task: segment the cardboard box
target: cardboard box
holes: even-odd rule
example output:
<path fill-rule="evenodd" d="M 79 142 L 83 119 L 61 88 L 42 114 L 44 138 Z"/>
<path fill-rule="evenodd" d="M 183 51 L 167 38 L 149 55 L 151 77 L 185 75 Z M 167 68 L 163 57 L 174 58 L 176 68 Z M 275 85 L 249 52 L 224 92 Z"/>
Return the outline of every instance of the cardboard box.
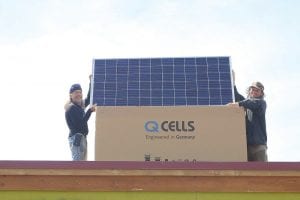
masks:
<path fill-rule="evenodd" d="M 245 118 L 243 109 L 224 106 L 183 106 L 175 107 L 171 106 L 169 107 L 97 107 L 96 118 L 95 160 L 98 161 L 247 161 L 246 139 L 245 126 Z"/>

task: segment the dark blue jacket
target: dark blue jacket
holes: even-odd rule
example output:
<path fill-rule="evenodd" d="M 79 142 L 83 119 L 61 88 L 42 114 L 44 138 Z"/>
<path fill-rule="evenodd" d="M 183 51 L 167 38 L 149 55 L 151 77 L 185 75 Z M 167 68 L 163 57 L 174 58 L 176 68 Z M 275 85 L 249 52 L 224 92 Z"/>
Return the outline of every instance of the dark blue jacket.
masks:
<path fill-rule="evenodd" d="M 246 110 L 246 124 L 247 144 L 250 145 L 266 145 L 267 143 L 266 122 L 265 118 L 266 108 L 267 107 L 266 102 L 263 98 L 249 98 L 245 99 L 242 95 L 239 94 L 236 87 L 234 87 L 234 90 L 235 98 L 239 105 L 240 106 L 244 107 Z"/>
<path fill-rule="evenodd" d="M 87 123 L 90 117 L 92 112 L 91 109 L 88 109 L 86 113 L 83 107 L 81 106 L 71 102 L 71 103 L 66 106 L 65 109 L 66 109 L 65 116 L 66 121 L 70 131 L 69 136 L 70 137 L 77 133 L 81 133 L 86 136 L 88 133 L 89 132 Z M 85 106 L 89 105 L 90 97 L 90 89 L 87 96 L 87 97 L 84 102 Z"/>

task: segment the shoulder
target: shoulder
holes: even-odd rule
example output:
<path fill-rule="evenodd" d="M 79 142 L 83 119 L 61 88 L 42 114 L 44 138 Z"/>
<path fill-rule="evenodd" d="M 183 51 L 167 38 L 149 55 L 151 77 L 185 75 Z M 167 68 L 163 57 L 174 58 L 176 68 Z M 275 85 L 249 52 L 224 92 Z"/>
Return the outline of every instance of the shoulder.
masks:
<path fill-rule="evenodd" d="M 266 105 L 266 101 L 262 98 L 255 98 L 257 99 L 253 99 L 263 105 Z"/>
<path fill-rule="evenodd" d="M 268 107 L 267 106 L 267 104 L 265 100 L 263 99 L 261 99 L 261 103 L 264 108 Z"/>
<path fill-rule="evenodd" d="M 71 103 L 67 103 L 65 106 L 65 111 L 66 113 L 70 113 L 76 111 L 78 106 L 77 107 L 74 103 L 70 102 Z"/>
<path fill-rule="evenodd" d="M 262 98 L 258 98 L 260 99 L 255 99 L 256 101 L 263 105 L 266 105 L 266 101 Z"/>
<path fill-rule="evenodd" d="M 265 111 L 267 106 L 266 101 L 262 98 L 258 98 L 260 99 L 255 99 L 253 100 L 257 103 L 255 104 L 259 104 L 258 105 L 260 109 L 260 110 Z"/>
<path fill-rule="evenodd" d="M 67 112 L 72 106 L 73 105 L 74 105 L 71 101 L 67 101 L 64 106 L 65 111 Z"/>

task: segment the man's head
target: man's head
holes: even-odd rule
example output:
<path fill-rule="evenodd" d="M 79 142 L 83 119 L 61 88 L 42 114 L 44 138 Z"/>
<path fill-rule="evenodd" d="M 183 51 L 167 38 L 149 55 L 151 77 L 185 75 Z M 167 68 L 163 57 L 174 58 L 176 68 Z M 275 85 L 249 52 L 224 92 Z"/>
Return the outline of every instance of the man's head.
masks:
<path fill-rule="evenodd" d="M 264 97 L 264 87 L 262 83 L 260 82 L 253 82 L 251 86 L 249 88 L 249 96 L 253 98 L 260 98 Z"/>
<path fill-rule="evenodd" d="M 69 94 L 70 92 L 70 97 L 71 101 L 79 105 L 83 104 L 82 103 L 82 89 L 80 85 L 81 84 L 73 84 L 70 89 Z"/>

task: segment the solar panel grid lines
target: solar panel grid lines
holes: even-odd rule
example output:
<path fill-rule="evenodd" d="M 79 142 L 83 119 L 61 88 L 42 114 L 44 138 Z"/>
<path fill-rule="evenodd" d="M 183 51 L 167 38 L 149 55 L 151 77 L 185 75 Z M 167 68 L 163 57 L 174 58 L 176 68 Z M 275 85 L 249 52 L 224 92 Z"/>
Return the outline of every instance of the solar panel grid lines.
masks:
<path fill-rule="evenodd" d="M 223 105 L 233 101 L 233 90 L 231 78 L 230 57 L 190 57 L 188 58 L 153 58 L 111 59 L 95 59 L 93 66 L 93 73 L 91 103 L 95 103 L 99 106 L 177 106 L 200 105 Z"/>
<path fill-rule="evenodd" d="M 207 74 L 207 81 L 208 79 L 209 81 L 208 67 L 208 62 L 206 57 L 206 64 L 205 62 L 207 70 L 206 72 L 207 72 L 206 76 Z M 209 97 L 211 96 L 210 91 L 209 89 L 208 91 L 208 95 Z M 208 81 L 208 84 L 207 88 L 210 88 L 210 82 Z M 210 106 L 211 102 L 210 98 L 209 99 L 209 103 L 208 103 Z"/>

